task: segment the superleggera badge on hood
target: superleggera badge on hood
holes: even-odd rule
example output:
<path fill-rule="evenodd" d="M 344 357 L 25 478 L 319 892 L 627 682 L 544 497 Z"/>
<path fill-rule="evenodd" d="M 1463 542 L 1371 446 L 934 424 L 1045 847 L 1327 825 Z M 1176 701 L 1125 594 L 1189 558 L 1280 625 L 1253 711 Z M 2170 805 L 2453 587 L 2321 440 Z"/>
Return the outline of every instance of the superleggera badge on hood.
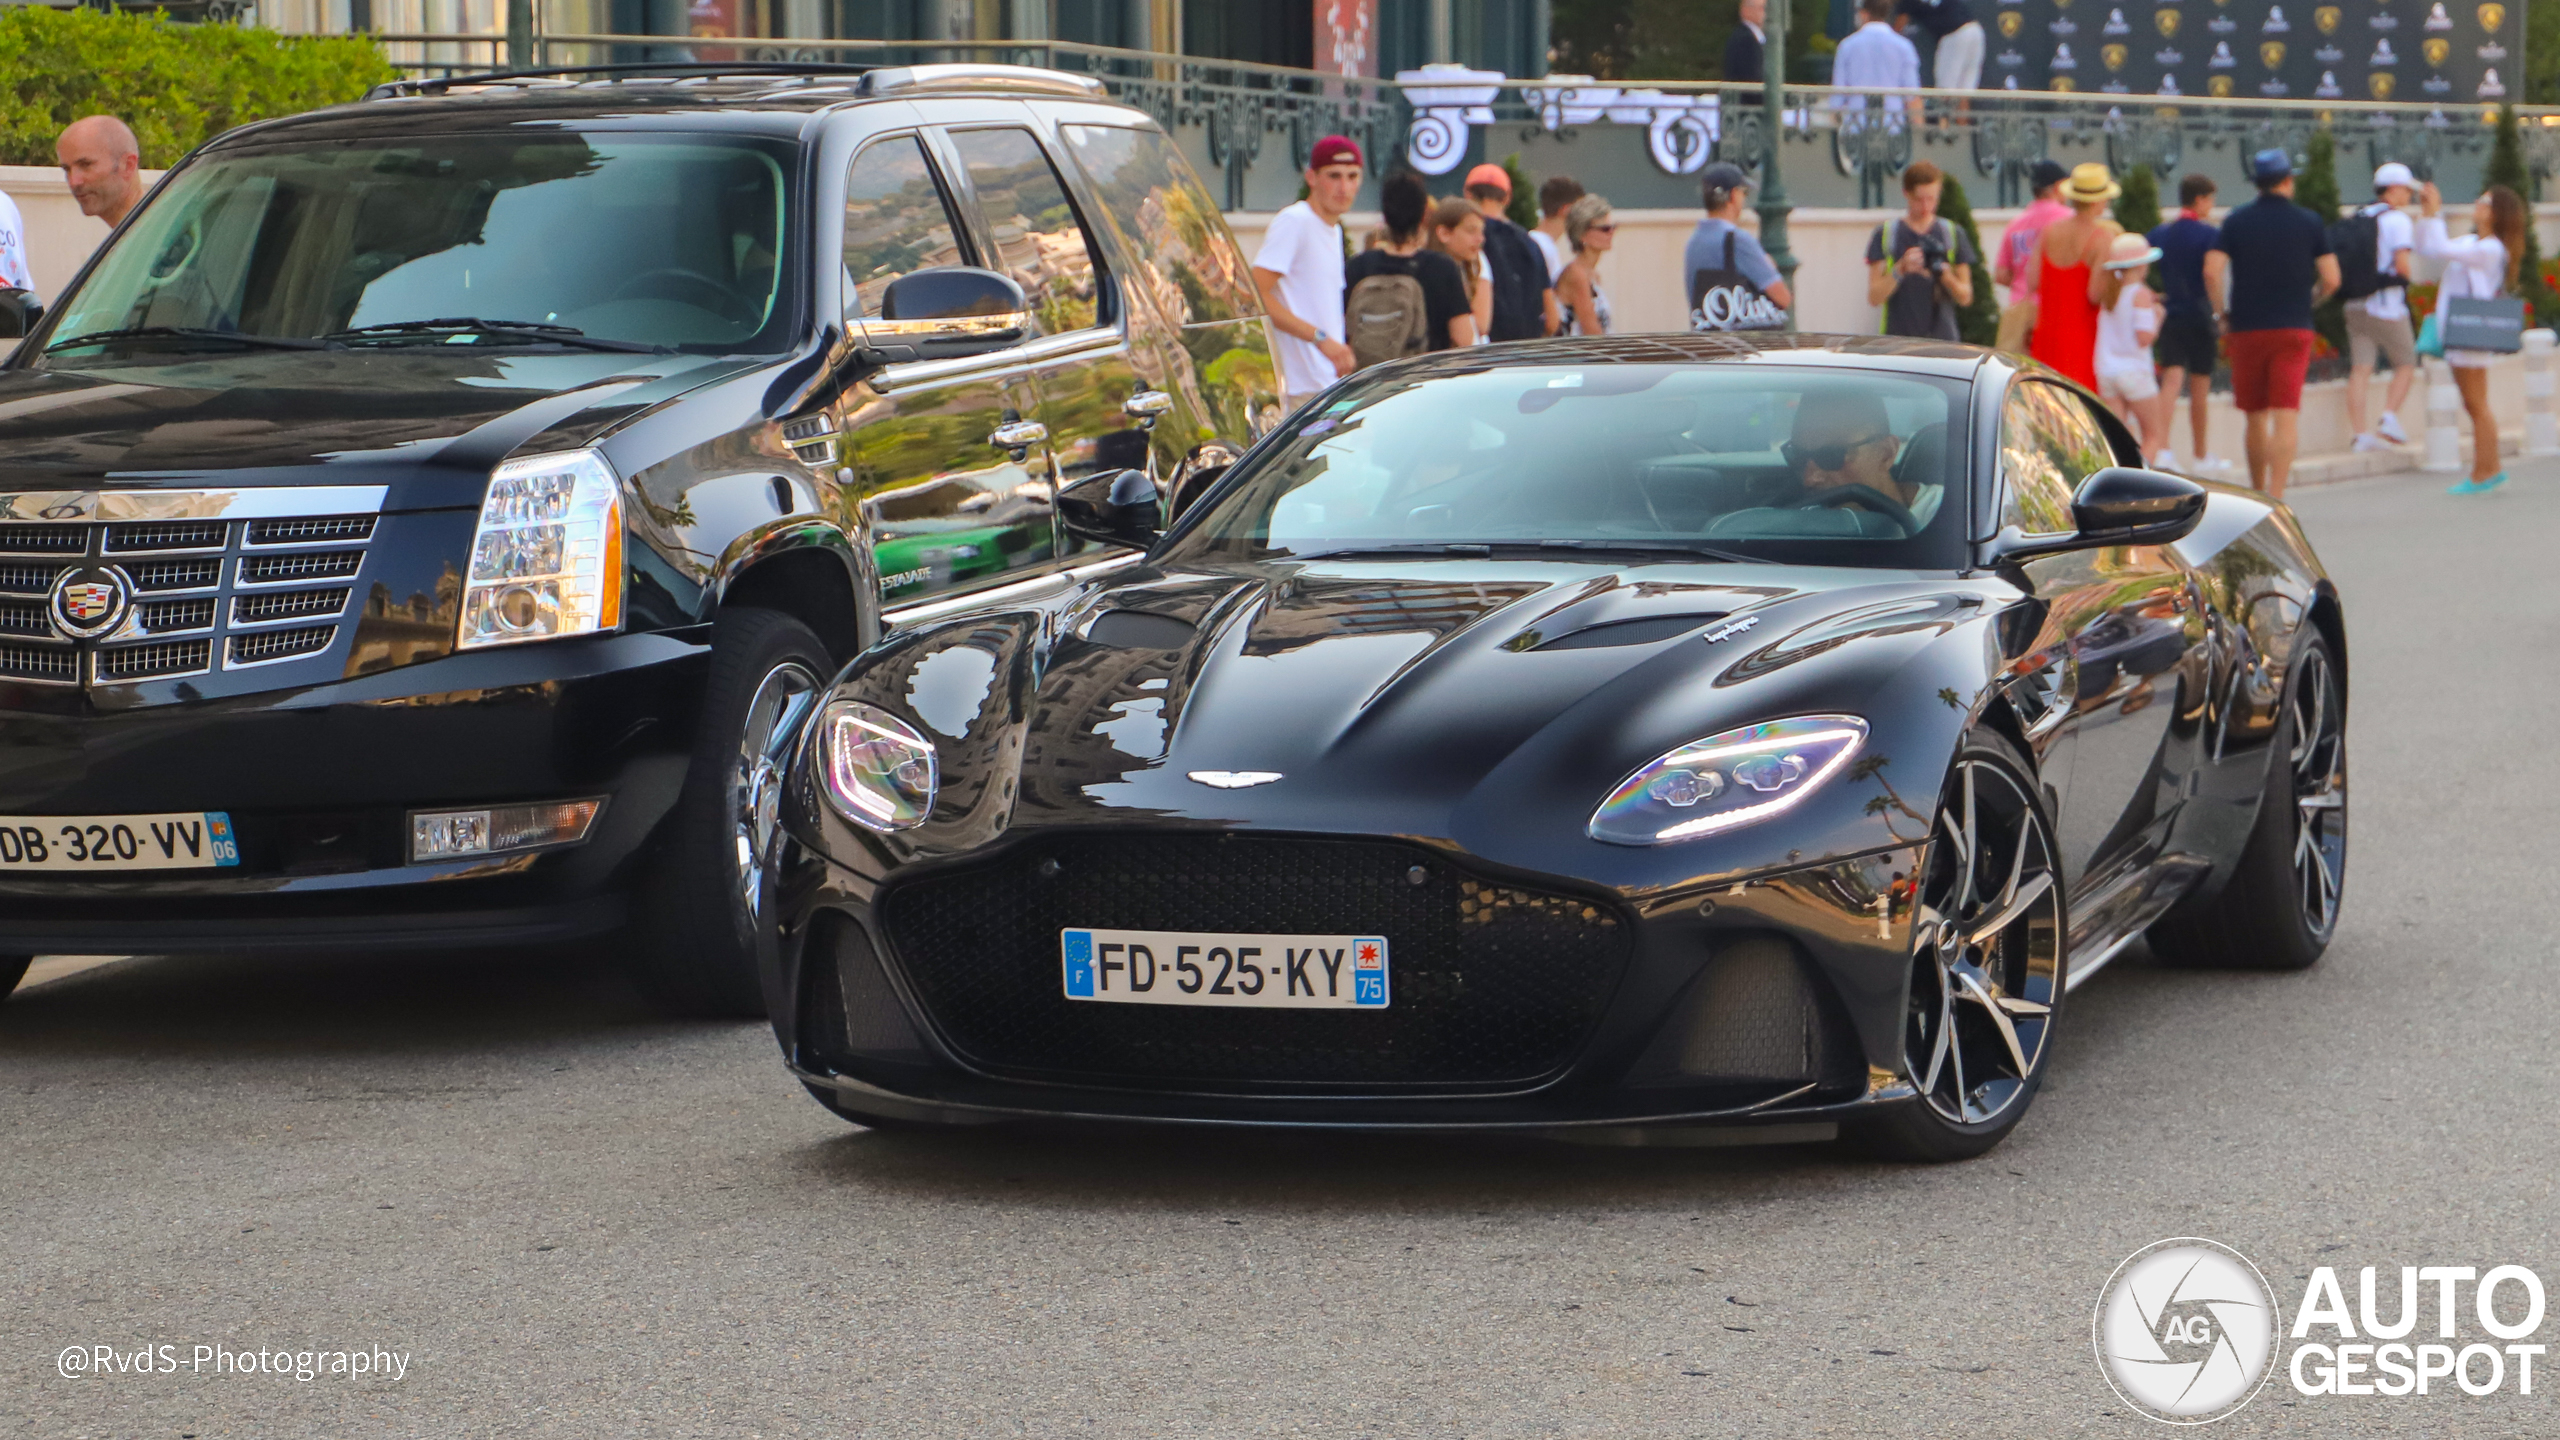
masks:
<path fill-rule="evenodd" d="M 1747 615 L 1730 621 L 1707 632 L 1703 638 L 1706 643 L 1717 643 L 1743 633 L 1754 627 L 1760 621 L 1757 615 Z"/>

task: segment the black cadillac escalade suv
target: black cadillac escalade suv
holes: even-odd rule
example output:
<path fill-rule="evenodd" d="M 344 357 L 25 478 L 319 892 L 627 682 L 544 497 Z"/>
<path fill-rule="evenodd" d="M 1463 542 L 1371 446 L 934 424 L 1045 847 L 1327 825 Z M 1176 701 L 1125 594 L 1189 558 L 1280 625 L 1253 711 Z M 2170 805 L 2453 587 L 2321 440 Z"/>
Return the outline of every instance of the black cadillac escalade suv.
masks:
<path fill-rule="evenodd" d="M 1059 486 L 1136 468 L 1181 500 L 1277 417 L 1265 323 L 1236 243 L 1171 139 L 1083 78 L 992 65 L 568 73 L 388 85 L 364 102 L 229 132 L 174 168 L 0 369 L 0 995 L 33 955 L 519 942 L 619 933 L 648 986 L 693 1013 L 761 1012 L 754 954 L 772 886 L 777 742 L 839 664 L 912 616 L 1006 585 L 1038 590 L 1104 558 L 1055 526 Z"/>

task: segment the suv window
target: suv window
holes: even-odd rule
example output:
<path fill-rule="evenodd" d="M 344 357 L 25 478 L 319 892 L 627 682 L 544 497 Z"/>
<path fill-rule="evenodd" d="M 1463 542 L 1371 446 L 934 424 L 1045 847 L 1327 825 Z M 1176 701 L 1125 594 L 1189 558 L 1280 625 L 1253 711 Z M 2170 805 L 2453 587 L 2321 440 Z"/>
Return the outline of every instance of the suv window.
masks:
<path fill-rule="evenodd" d="M 995 252 L 990 265 L 1015 279 L 1030 299 L 1037 334 L 1054 335 L 1095 326 L 1101 319 L 1094 247 L 1077 217 L 1061 181 L 1030 131 L 1014 128 L 955 131 L 950 138 L 965 167 Z"/>
<path fill-rule="evenodd" d="M 907 135 L 878 140 L 858 154 L 848 173 L 843 243 L 847 320 L 876 315 L 882 294 L 890 283 L 914 271 L 963 264 L 956 236 L 958 231 L 917 136 Z"/>
<path fill-rule="evenodd" d="M 1119 232 L 1122 252 L 1141 268 L 1126 281 L 1150 294 L 1177 325 L 1224 321 L 1260 313 L 1260 305 L 1242 254 L 1223 231 L 1219 207 L 1202 188 L 1173 141 L 1157 132 L 1110 126 L 1070 125 L 1061 128 L 1072 153 L 1091 181 L 1105 221 Z"/>
<path fill-rule="evenodd" d="M 2001 448 L 2006 494 L 2001 523 L 2029 534 L 2059 534 L 2073 532 L 2072 499 L 2082 480 L 2115 462 L 2105 434 L 2080 398 L 2055 385 L 2025 380 L 2013 385 L 2004 403 Z"/>

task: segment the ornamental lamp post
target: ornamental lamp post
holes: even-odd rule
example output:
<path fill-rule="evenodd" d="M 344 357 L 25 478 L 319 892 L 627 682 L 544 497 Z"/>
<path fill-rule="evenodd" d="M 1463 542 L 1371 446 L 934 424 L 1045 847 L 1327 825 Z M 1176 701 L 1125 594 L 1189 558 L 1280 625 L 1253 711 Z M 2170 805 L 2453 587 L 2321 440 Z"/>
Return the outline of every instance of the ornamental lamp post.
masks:
<path fill-rule="evenodd" d="M 1756 208 L 1761 218 L 1761 246 L 1792 290 L 1798 263 L 1788 243 L 1788 217 L 1792 209 L 1785 192 L 1779 153 L 1784 121 L 1784 79 L 1786 25 L 1792 0 L 1771 0 L 1766 12 L 1763 66 L 1764 144 L 1762 181 Z M 1786 328 L 1795 329 L 1795 319 L 1791 308 Z"/>

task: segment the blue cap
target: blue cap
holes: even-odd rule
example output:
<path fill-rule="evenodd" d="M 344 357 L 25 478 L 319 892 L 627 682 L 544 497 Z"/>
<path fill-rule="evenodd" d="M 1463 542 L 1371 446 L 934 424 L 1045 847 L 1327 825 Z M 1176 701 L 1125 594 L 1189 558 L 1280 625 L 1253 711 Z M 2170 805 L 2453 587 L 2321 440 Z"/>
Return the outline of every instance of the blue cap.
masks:
<path fill-rule="evenodd" d="M 2262 186 L 2275 184 L 2293 175 L 2293 166 L 2289 155 L 2282 148 L 2269 148 L 2252 153 L 2249 162 L 2249 172 L 2253 181 Z"/>

